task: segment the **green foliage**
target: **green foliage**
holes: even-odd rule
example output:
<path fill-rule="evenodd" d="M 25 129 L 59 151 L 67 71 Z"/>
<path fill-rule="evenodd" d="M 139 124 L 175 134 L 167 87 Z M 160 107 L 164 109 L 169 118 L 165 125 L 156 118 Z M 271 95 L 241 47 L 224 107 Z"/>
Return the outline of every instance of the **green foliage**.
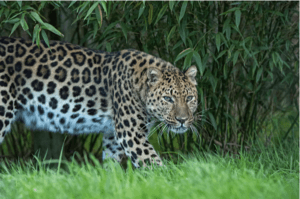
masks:
<path fill-rule="evenodd" d="M 61 29 L 65 26 L 69 27 L 68 22 L 61 20 L 56 28 L 47 22 L 52 18 L 47 14 L 50 10 L 55 12 L 57 16 L 64 16 L 73 24 L 66 34 L 70 34 L 64 40 L 91 48 L 112 51 L 116 51 L 128 48 L 134 48 L 157 56 L 172 63 L 181 69 L 185 69 L 192 65 L 196 65 L 199 71 L 197 78 L 199 98 L 199 119 L 195 124 L 199 132 L 199 137 L 190 133 L 171 137 L 167 135 L 158 136 L 163 150 L 173 150 L 178 149 L 191 151 L 194 147 L 203 150 L 222 150 L 224 156 L 227 152 L 236 153 L 243 147 L 249 147 L 250 140 L 256 139 L 264 133 L 266 127 L 274 117 L 291 118 L 290 125 L 273 137 L 297 139 L 298 133 L 292 134 L 290 128 L 295 129 L 298 124 L 298 93 L 299 65 L 298 52 L 299 39 L 298 2 L 216 2 L 184 1 L 154 2 L 150 1 L 128 2 L 97 1 L 93 2 L 5 2 L 1 1 L 0 20 L 1 35 L 6 35 L 24 36 L 23 31 L 27 32 L 33 40 L 39 43 L 41 38 L 47 42 L 51 32 L 62 37 Z"/>

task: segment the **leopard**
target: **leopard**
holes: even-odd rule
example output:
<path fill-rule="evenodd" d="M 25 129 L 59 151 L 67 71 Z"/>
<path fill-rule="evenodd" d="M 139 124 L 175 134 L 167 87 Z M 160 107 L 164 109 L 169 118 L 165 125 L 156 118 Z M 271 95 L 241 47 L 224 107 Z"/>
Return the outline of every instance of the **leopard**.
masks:
<path fill-rule="evenodd" d="M 39 45 L 32 41 L 21 38 L 5 37 L 0 37 L 0 144 L 4 139 L 5 135 L 11 131 L 11 125 L 16 121 L 21 121 L 29 128 L 33 130 L 41 130 L 59 133 L 80 134 L 103 133 L 103 159 L 111 158 L 119 162 L 123 157 L 127 157 L 135 167 L 146 167 L 150 164 L 160 166 L 164 165 L 161 158 L 149 141 L 149 137 L 152 121 L 159 121 L 170 131 L 176 134 L 184 133 L 193 127 L 198 100 L 196 75 L 198 70 L 196 66 L 190 66 L 183 72 L 169 62 L 155 56 L 133 49 L 129 49 L 112 52 L 91 49 L 61 41 L 51 41 L 46 42 L 41 40 Z"/>

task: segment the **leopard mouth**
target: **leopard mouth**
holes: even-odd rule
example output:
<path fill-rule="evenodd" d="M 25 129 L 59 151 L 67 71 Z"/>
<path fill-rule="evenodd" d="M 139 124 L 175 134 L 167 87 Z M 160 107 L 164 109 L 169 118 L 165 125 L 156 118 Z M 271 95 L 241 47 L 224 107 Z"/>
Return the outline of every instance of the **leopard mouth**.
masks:
<path fill-rule="evenodd" d="M 184 126 L 185 125 L 179 125 L 179 126 L 169 121 L 165 120 L 164 123 L 167 125 L 168 129 L 174 133 L 178 134 L 182 134 L 186 132 L 189 128 Z"/>
<path fill-rule="evenodd" d="M 184 133 L 189 129 L 186 127 L 181 126 L 179 127 L 169 127 L 170 130 L 175 133 L 180 134 Z"/>

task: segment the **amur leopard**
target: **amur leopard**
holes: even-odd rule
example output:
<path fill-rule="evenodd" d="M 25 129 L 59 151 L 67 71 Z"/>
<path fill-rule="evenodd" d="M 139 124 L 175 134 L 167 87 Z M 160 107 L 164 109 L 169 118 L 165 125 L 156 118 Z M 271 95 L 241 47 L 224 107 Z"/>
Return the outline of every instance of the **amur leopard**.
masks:
<path fill-rule="evenodd" d="M 0 143 L 3 141 L 5 134 L 9 132 L 14 121 L 21 120 L 30 128 L 55 132 L 75 134 L 103 132 L 103 136 L 104 158 L 111 157 L 119 161 L 124 154 L 131 160 L 135 167 L 145 166 L 151 162 L 162 166 L 162 161 L 148 140 L 149 124 L 153 118 L 162 122 L 174 133 L 184 133 L 191 127 L 194 120 L 193 115 L 197 108 L 196 67 L 192 66 L 183 73 L 171 64 L 161 59 L 137 50 L 122 50 L 114 53 L 93 50 L 68 43 L 55 41 L 50 41 L 50 48 L 42 41 L 39 47 L 30 41 L 18 38 L 1 37 L 0 42 Z"/>

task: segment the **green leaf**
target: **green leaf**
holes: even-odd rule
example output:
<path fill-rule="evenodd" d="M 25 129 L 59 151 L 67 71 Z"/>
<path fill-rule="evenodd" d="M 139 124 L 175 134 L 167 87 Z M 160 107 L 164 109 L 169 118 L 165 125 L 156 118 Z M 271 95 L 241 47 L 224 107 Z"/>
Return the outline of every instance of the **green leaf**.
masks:
<path fill-rule="evenodd" d="M 0 1 L 0 5 L 5 6 L 6 6 L 6 3 L 4 1 Z"/>
<path fill-rule="evenodd" d="M 14 24 L 20 21 L 20 18 L 13 18 L 15 19 L 11 19 L 7 21 L 5 22 L 8 23 Z"/>
<path fill-rule="evenodd" d="M 40 17 L 37 13 L 33 11 L 34 12 L 30 12 L 31 16 L 39 22 L 39 23 L 44 24 L 44 23 Z"/>
<path fill-rule="evenodd" d="M 218 57 L 215 59 L 218 59 L 224 55 L 227 51 L 228 50 L 223 50 L 223 51 L 219 53 Z"/>
<path fill-rule="evenodd" d="M 111 45 L 108 41 L 106 44 L 106 51 L 111 52 Z"/>
<path fill-rule="evenodd" d="M 211 74 L 210 73 L 209 80 L 212 86 L 213 90 L 214 94 L 215 93 L 217 85 L 217 81 L 219 81 Z"/>
<path fill-rule="evenodd" d="M 36 37 L 36 43 L 39 48 L 40 45 L 40 35 L 38 30 Z"/>
<path fill-rule="evenodd" d="M 86 19 L 86 18 L 90 16 L 93 11 L 94 11 L 98 4 L 98 2 L 95 2 L 89 9 L 84 19 L 85 21 Z"/>
<path fill-rule="evenodd" d="M 3 7 L 0 11 L 0 19 L 2 15 L 2 14 L 4 10 L 4 9 Z"/>
<path fill-rule="evenodd" d="M 186 1 L 184 1 L 181 8 L 179 19 L 178 23 L 180 23 L 181 19 L 184 17 L 187 5 L 188 2 Z"/>
<path fill-rule="evenodd" d="M 101 29 L 102 23 L 102 18 L 100 12 L 100 10 L 96 8 L 95 12 L 96 14 L 96 18 Z"/>
<path fill-rule="evenodd" d="M 227 64 L 226 64 L 222 67 L 223 69 L 223 73 L 225 81 L 227 78 Z"/>
<path fill-rule="evenodd" d="M 194 51 L 193 54 L 193 56 L 195 60 L 201 75 L 202 76 L 203 76 L 204 70 L 205 69 L 202 64 L 201 58 L 198 52 L 196 51 Z"/>
<path fill-rule="evenodd" d="M 235 65 L 237 61 L 239 55 L 239 51 L 236 51 L 233 56 L 233 65 Z"/>
<path fill-rule="evenodd" d="M 217 130 L 217 125 L 214 117 L 211 112 L 208 112 L 208 113 L 211 123 L 215 130 Z"/>
<path fill-rule="evenodd" d="M 173 27 L 170 31 L 167 37 L 167 41 L 166 44 L 168 47 L 168 45 L 173 34 L 176 28 L 176 26 L 173 26 Z"/>
<path fill-rule="evenodd" d="M 82 4 L 77 8 L 77 11 L 79 9 L 78 13 L 82 13 L 89 4 L 91 3 L 87 1 Z M 80 9 L 79 8 L 80 8 Z M 81 16 L 80 17 L 81 17 Z"/>
<path fill-rule="evenodd" d="M 119 21 L 116 21 L 112 23 L 106 27 L 104 32 L 103 33 L 101 37 L 102 38 L 106 37 L 107 34 L 110 30 L 111 29 L 115 26 L 116 26 L 117 23 L 119 23 Z"/>
<path fill-rule="evenodd" d="M 183 44 L 183 40 L 182 42 L 181 40 L 177 42 L 172 49 L 173 51 Z"/>
<path fill-rule="evenodd" d="M 22 10 L 35 10 L 35 9 L 28 5 L 26 5 L 22 7 Z"/>
<path fill-rule="evenodd" d="M 189 67 L 190 65 L 191 67 L 191 62 L 193 55 L 193 51 L 191 51 L 185 58 L 183 69 L 183 70 Z"/>
<path fill-rule="evenodd" d="M 98 31 L 98 23 L 94 21 L 93 22 L 93 39 L 95 39 L 95 37 Z M 88 35 L 88 34 L 87 33 L 87 35 Z"/>
<path fill-rule="evenodd" d="M 262 66 L 258 71 L 256 75 L 256 82 L 258 82 L 262 74 L 263 70 Z"/>
<path fill-rule="evenodd" d="M 149 8 L 148 17 L 148 23 L 151 24 L 152 23 L 153 11 L 153 5 L 151 4 L 149 4 Z"/>
<path fill-rule="evenodd" d="M 69 8 L 77 2 L 76 0 L 73 1 L 72 0 L 68 7 Z"/>
<path fill-rule="evenodd" d="M 224 15 L 232 12 L 238 9 L 241 9 L 238 7 L 234 7 L 228 10 L 229 11 L 224 12 L 221 14 L 219 15 Z"/>
<path fill-rule="evenodd" d="M 235 22 L 238 29 L 240 23 L 241 17 L 241 12 L 239 9 L 235 11 Z"/>
<path fill-rule="evenodd" d="M 41 32 L 42 36 L 43 39 L 49 48 L 50 48 L 49 41 L 46 33 L 43 29 Z"/>
<path fill-rule="evenodd" d="M 216 45 L 219 52 L 220 50 L 220 48 L 221 42 L 219 33 L 217 33 L 215 37 L 216 41 Z"/>
<path fill-rule="evenodd" d="M 138 18 L 139 19 L 141 15 L 142 15 L 144 10 L 146 6 L 143 4 L 140 6 Z"/>
<path fill-rule="evenodd" d="M 173 8 L 176 2 L 172 0 L 170 0 L 169 3 L 169 7 L 172 12 L 173 10 Z"/>
<path fill-rule="evenodd" d="M 161 18 L 164 14 L 167 9 L 167 6 L 169 5 L 165 4 L 161 9 L 154 24 L 155 25 Z"/>
<path fill-rule="evenodd" d="M 28 30 L 28 26 L 24 18 L 20 20 L 20 23 L 24 31 L 27 31 Z"/>
<path fill-rule="evenodd" d="M 34 28 L 32 41 L 34 44 L 34 42 L 36 38 L 36 37 L 39 33 L 39 31 L 40 27 L 37 23 Z"/>
<path fill-rule="evenodd" d="M 100 1 L 100 3 L 102 7 L 107 15 L 108 18 L 107 9 L 106 2 L 104 1 Z"/>
<path fill-rule="evenodd" d="M 120 23 L 121 27 L 121 28 L 126 40 L 126 44 L 127 42 L 127 29 L 126 25 L 122 22 Z"/>
<path fill-rule="evenodd" d="M 185 45 L 186 45 L 186 22 L 187 24 L 186 20 L 182 20 L 184 21 L 180 24 L 179 29 L 179 33 L 181 38 Z"/>
<path fill-rule="evenodd" d="M 62 37 L 64 37 L 64 35 L 54 27 L 50 24 L 46 23 L 43 23 L 44 27 L 50 31 Z"/>
<path fill-rule="evenodd" d="M 27 31 L 28 29 L 28 28 L 27 21 L 26 23 L 24 16 L 25 18 L 25 13 L 23 13 L 21 17 L 20 23 L 24 31 Z"/>
<path fill-rule="evenodd" d="M 187 49 L 186 49 L 177 55 L 177 56 L 174 62 L 175 63 L 179 60 L 184 57 L 188 54 L 194 51 L 192 50 L 194 49 L 189 48 Z"/>
<path fill-rule="evenodd" d="M 18 23 L 15 23 L 13 27 L 9 36 L 10 37 L 19 25 L 20 23 L 21 22 L 16 22 Z"/>
<path fill-rule="evenodd" d="M 17 1 L 18 4 L 21 9 L 22 7 L 22 1 Z"/>

